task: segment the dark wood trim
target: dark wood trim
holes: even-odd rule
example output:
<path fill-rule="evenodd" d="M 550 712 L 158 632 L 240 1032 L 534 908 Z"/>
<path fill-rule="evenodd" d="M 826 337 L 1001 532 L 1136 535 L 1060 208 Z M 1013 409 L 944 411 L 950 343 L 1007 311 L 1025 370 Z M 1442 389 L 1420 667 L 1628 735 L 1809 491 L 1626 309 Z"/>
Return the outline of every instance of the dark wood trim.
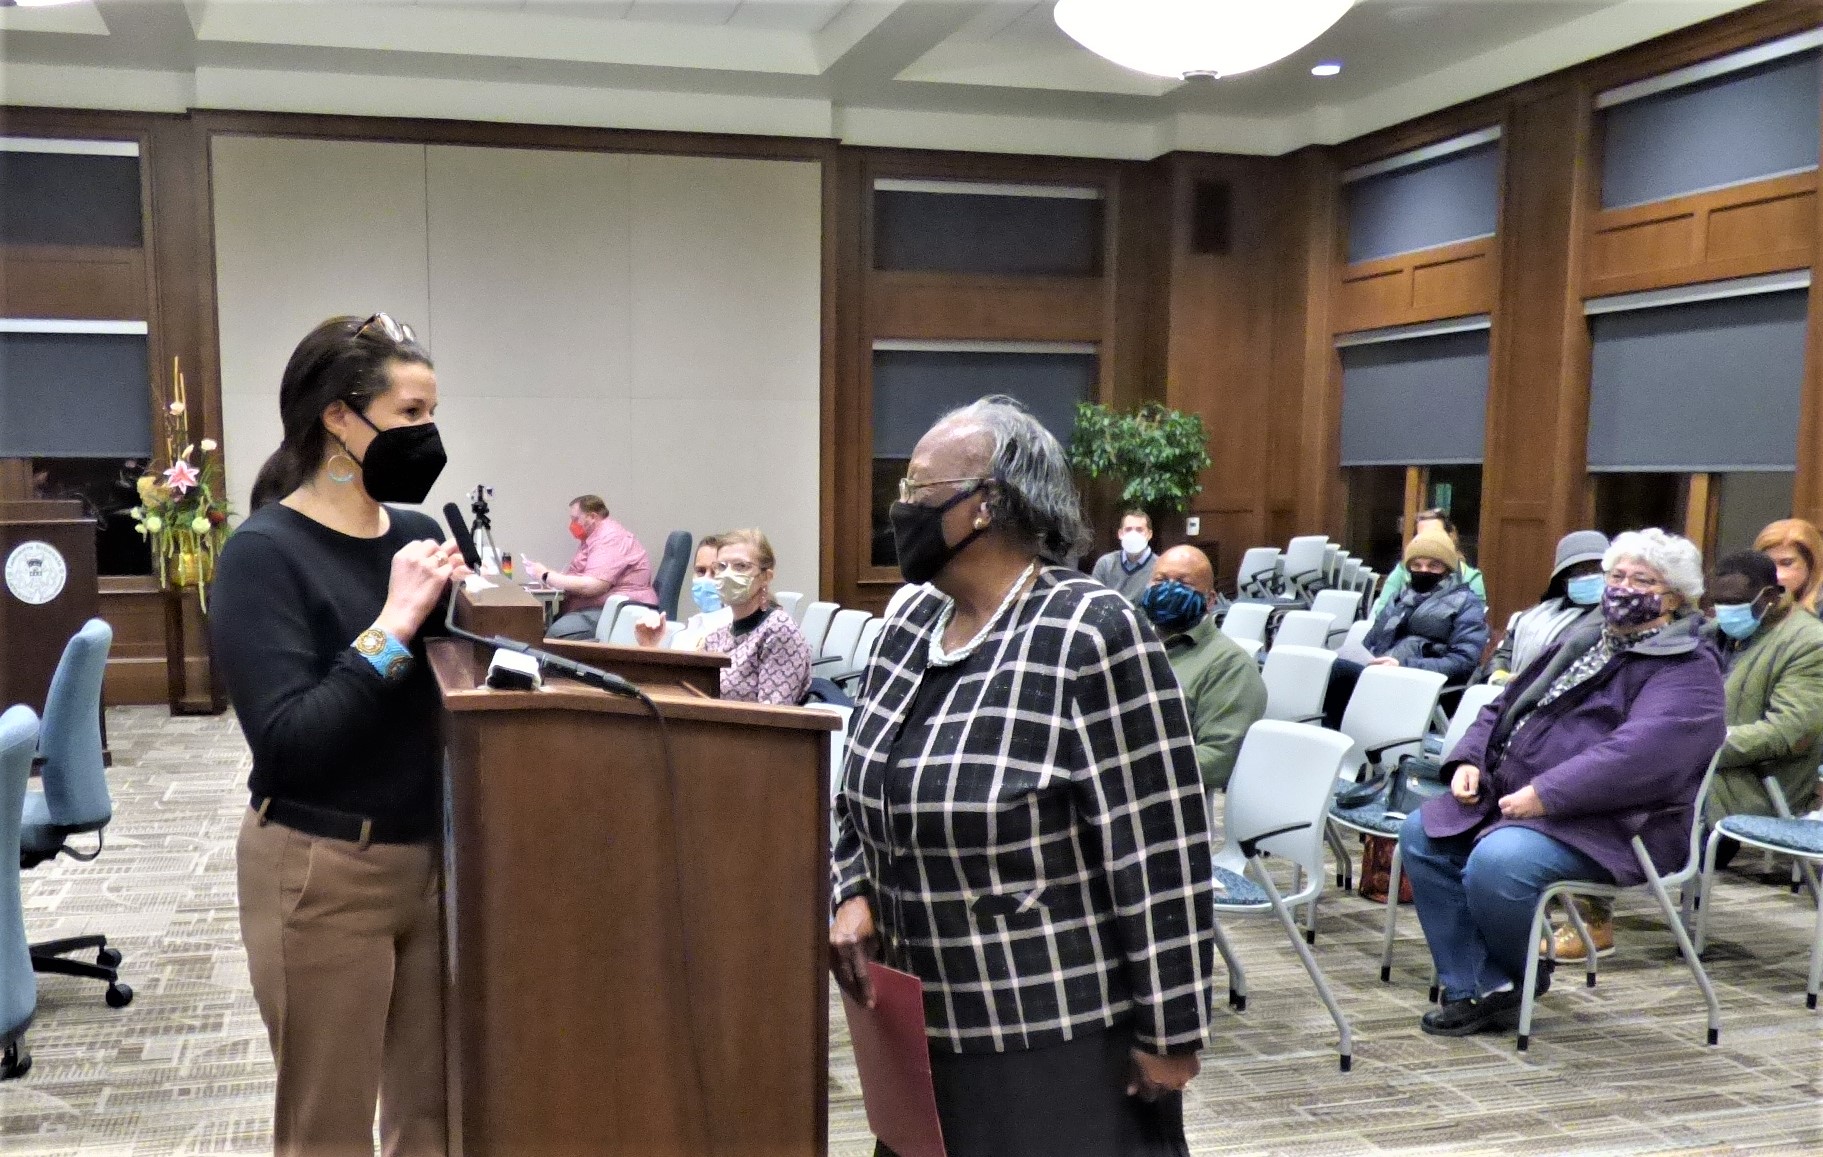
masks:
<path fill-rule="evenodd" d="M 1334 323 L 1338 333 L 1384 328 L 1487 313 L 1491 308 L 1497 282 L 1497 247 L 1494 238 L 1482 238 L 1350 265 L 1342 268 Z"/>
<path fill-rule="evenodd" d="M 1103 342 L 1106 330 L 1107 288 L 1103 278 L 1014 277 L 873 271 L 870 275 L 868 326 L 872 339 L 1036 341 L 1043 342 Z"/>
<path fill-rule="evenodd" d="M 837 146 L 834 139 L 625 129 L 426 118 L 358 116 L 198 109 L 191 116 L 206 135 L 246 135 L 422 144 L 786 160 L 828 160 Z"/>
<path fill-rule="evenodd" d="M 1813 255 L 1813 287 L 1808 296 L 1805 372 L 1798 424 L 1798 444 L 1792 515 L 1823 524 L 1823 294 L 1815 285 L 1816 267 Z M 1823 196 L 1812 196 L 1812 229 L 1813 247 L 1823 240 Z"/>
<path fill-rule="evenodd" d="M 1515 105 L 1506 127 L 1511 171 L 1524 177 L 1507 185 L 1503 194 L 1500 283 L 1493 323 L 1479 553 L 1495 622 L 1534 601 L 1547 584 L 1554 541 L 1586 518 L 1586 442 L 1589 342 L 1579 294 L 1583 225 L 1594 193 L 1590 148 L 1592 113 L 1587 91 L 1570 89 Z"/>
<path fill-rule="evenodd" d="M 1813 171 L 1643 205 L 1596 212 L 1591 223 L 1590 252 L 1584 297 L 1595 297 L 1810 267 L 1816 254 L 1817 174 Z"/>

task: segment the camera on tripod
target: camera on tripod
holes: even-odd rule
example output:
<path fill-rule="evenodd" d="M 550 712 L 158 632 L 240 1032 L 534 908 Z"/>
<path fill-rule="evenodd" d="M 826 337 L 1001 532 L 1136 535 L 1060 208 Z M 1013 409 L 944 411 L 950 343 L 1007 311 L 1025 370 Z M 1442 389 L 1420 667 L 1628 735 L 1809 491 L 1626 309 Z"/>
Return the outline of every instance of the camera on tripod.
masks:
<path fill-rule="evenodd" d="M 500 557 L 492 536 L 489 501 L 494 493 L 494 488 L 479 482 L 469 493 L 470 506 L 472 515 L 472 533 L 481 563 L 481 574 L 498 574 L 500 570 Z"/>

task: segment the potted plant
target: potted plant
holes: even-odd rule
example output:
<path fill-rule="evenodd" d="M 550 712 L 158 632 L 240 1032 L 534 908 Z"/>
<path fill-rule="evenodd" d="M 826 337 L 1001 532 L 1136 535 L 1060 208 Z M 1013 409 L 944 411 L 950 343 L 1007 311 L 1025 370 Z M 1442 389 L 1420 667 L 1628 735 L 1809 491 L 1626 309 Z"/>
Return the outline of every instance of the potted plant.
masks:
<path fill-rule="evenodd" d="M 136 482 L 141 504 L 130 511 L 140 534 L 148 540 L 161 589 L 195 587 L 206 615 L 207 584 L 213 579 L 215 558 L 228 534 L 229 507 L 225 496 L 224 473 L 218 445 L 213 439 L 189 440 L 189 420 L 183 377 L 174 364 L 173 397 L 158 410 L 164 434 L 162 453 Z M 160 462 L 170 464 L 161 470 Z"/>
<path fill-rule="evenodd" d="M 1079 403 L 1068 455 L 1071 465 L 1089 479 L 1110 478 L 1120 485 L 1119 500 L 1122 507 L 1144 509 L 1158 526 L 1162 515 L 1182 513 L 1202 488 L 1198 477 L 1212 462 L 1207 450 L 1207 433 L 1201 417 L 1148 401 L 1129 413 L 1095 403 Z"/>

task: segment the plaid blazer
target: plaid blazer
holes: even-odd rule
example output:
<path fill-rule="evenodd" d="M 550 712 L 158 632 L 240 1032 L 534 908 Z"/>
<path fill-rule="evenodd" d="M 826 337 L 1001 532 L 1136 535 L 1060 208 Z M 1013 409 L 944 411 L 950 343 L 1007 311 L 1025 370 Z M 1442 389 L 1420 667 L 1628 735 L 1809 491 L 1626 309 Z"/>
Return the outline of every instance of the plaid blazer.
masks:
<path fill-rule="evenodd" d="M 1185 703 L 1162 646 L 1121 596 L 1075 571 L 1048 566 L 989 633 L 915 735 L 915 753 L 892 767 L 891 752 L 928 664 L 929 644 L 948 599 L 928 590 L 909 600 L 885 627 L 860 691 L 836 809 L 833 902 L 870 894 L 890 961 L 924 980 L 927 1030 L 934 1047 L 960 1053 L 1034 1049 L 1130 1020 L 1140 1046 L 1162 1054 L 1192 1051 L 1204 1045 L 1213 990 L 1213 903 L 1209 822 Z"/>

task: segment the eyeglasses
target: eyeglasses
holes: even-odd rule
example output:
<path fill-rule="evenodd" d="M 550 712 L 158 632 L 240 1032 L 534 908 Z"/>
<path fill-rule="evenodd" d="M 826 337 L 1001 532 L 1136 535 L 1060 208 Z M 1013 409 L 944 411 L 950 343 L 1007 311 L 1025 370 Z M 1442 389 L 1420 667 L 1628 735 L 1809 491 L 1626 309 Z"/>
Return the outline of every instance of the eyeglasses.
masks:
<path fill-rule="evenodd" d="M 911 503 L 919 492 L 931 487 L 949 484 L 969 482 L 979 483 L 989 480 L 984 476 L 975 476 L 933 480 L 922 482 L 913 482 L 909 477 L 900 479 L 898 487 L 898 498 L 901 503 Z"/>
<path fill-rule="evenodd" d="M 736 561 L 718 563 L 713 572 L 717 577 L 724 574 L 751 575 L 758 573 L 760 568 L 753 563 L 738 560 Z"/>
<path fill-rule="evenodd" d="M 1656 576 L 1641 572 L 1628 572 L 1616 570 L 1608 572 L 1603 576 L 1609 585 L 1644 591 L 1649 591 L 1666 586 L 1665 582 Z"/>
<path fill-rule="evenodd" d="M 396 344 L 416 341 L 415 333 L 411 326 L 397 321 L 384 312 L 376 312 L 359 325 L 353 334 L 357 338 L 368 330 L 377 328 L 385 337 Z"/>

